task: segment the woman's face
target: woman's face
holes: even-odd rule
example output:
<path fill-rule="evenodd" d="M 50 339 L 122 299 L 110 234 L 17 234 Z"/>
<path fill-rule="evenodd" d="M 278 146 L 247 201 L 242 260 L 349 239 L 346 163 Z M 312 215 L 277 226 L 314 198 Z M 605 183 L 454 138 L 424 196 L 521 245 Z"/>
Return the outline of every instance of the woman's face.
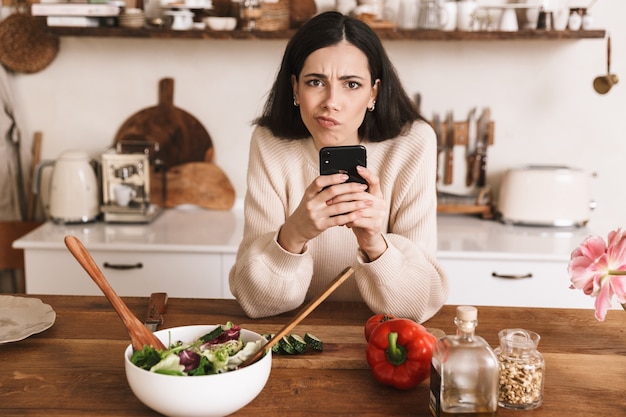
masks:
<path fill-rule="evenodd" d="M 372 86 L 367 57 L 360 49 L 345 41 L 341 43 L 314 51 L 305 61 L 298 80 L 292 75 L 292 82 L 295 101 L 299 106 L 302 119 L 312 136 L 317 148 L 320 149 L 325 146 L 341 146 L 359 144 L 358 129 L 363 121 L 367 108 L 373 106 L 378 91 L 379 80 Z"/>

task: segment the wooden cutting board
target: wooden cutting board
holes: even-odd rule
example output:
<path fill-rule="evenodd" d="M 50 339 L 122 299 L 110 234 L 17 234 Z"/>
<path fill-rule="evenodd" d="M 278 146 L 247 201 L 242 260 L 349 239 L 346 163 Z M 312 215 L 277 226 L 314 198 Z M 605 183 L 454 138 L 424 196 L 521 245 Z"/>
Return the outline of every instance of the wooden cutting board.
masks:
<path fill-rule="evenodd" d="M 157 105 L 140 110 L 127 119 L 119 129 L 115 137 L 114 145 L 121 141 L 157 142 L 160 149 L 151 155 L 151 165 L 158 160 L 162 161 L 161 171 L 157 173 L 153 167 L 150 177 L 151 202 L 165 208 L 169 208 L 184 204 L 193 204 L 204 208 L 226 210 L 232 208 L 235 198 L 235 191 L 229 179 L 221 169 L 213 163 L 214 149 L 210 135 L 201 123 L 192 115 L 174 105 L 174 79 L 165 77 L 159 81 L 158 100 Z M 166 170 L 165 185 L 163 181 L 162 169 Z"/>
<path fill-rule="evenodd" d="M 114 145 L 121 141 L 147 141 L 159 143 L 159 150 L 155 153 L 154 158 L 163 161 L 163 165 L 167 168 L 188 162 L 201 161 L 211 162 L 213 158 L 213 145 L 209 134 L 202 124 L 192 115 L 174 105 L 174 80 L 170 78 L 164 78 L 159 81 L 158 100 L 157 105 L 140 110 L 128 118 L 117 131 L 114 141 Z"/>
<path fill-rule="evenodd" d="M 273 355 L 272 367 L 279 368 L 332 369 L 369 369 L 365 353 L 367 345 L 363 332 L 364 326 L 325 326 L 302 324 L 295 327 L 293 333 L 303 336 L 308 331 L 322 340 L 323 344 L 323 351 L 291 355 L 287 354 Z M 252 330 L 258 333 L 276 333 L 282 326 L 262 325 L 251 323 L 242 323 L 240 327 Z"/>
<path fill-rule="evenodd" d="M 162 181 L 161 174 L 155 172 L 151 177 L 150 190 L 152 202 L 163 207 L 169 208 L 185 204 L 193 204 L 205 208 L 221 210 L 228 210 L 233 207 L 235 199 L 235 191 L 230 181 L 222 169 L 212 162 L 188 162 L 169 168 L 166 173 L 166 186 L 165 201 L 162 200 Z"/>
<path fill-rule="evenodd" d="M 308 332 L 313 334 L 323 342 L 323 352 L 309 352 L 301 354 L 278 354 L 272 356 L 272 368 L 325 369 L 370 369 L 366 357 L 367 344 L 364 334 L 364 325 L 343 325 L 339 326 L 308 324 L 299 324 L 291 332 L 303 336 Z M 269 334 L 278 332 L 282 326 L 278 325 L 251 323 L 241 323 L 240 326 L 261 334 Z M 426 329 L 438 338 L 446 334 L 442 330 L 431 328 Z"/>

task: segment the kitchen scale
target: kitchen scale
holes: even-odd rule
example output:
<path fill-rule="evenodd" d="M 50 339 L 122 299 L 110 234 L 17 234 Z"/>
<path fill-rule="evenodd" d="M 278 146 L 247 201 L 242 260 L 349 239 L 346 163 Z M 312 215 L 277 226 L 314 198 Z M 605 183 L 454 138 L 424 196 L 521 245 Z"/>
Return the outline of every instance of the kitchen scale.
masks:
<path fill-rule="evenodd" d="M 105 222 L 114 223 L 148 223 L 155 219 L 162 211 L 161 207 L 151 202 L 150 189 L 150 156 L 158 150 L 158 144 L 151 142 L 118 142 L 114 148 L 109 148 L 102 156 L 102 181 L 103 203 L 101 208 Z"/>

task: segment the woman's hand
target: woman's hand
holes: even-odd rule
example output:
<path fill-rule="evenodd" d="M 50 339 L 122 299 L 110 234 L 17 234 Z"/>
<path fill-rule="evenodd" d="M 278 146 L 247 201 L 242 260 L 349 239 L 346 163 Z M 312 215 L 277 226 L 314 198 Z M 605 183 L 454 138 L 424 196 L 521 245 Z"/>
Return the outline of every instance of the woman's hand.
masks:
<path fill-rule="evenodd" d="M 351 182 L 346 184 L 348 176 L 344 174 L 318 176 L 306 190 L 298 207 L 292 215 L 288 217 L 278 234 L 278 243 L 286 250 L 293 253 L 302 253 L 306 243 L 330 227 L 348 225 L 353 223 L 363 216 L 362 210 L 368 208 L 374 203 L 369 193 L 365 191 L 369 185 Z"/>
<path fill-rule="evenodd" d="M 367 196 L 370 200 L 369 206 L 358 211 L 359 217 L 346 225 L 352 229 L 356 237 L 361 250 L 366 253 L 370 261 L 374 261 L 384 253 L 387 248 L 387 244 L 383 237 L 384 231 L 383 229 L 387 218 L 386 202 L 382 197 L 379 178 L 369 170 L 367 168 L 359 166 L 357 168 L 359 175 L 367 181 L 369 185 Z"/>

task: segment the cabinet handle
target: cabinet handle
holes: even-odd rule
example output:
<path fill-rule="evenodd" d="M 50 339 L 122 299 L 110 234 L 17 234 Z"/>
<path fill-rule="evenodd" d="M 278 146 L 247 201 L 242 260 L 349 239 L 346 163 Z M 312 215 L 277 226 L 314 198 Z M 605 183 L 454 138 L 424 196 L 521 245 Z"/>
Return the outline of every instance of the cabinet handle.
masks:
<path fill-rule="evenodd" d="M 522 274 L 500 274 L 496 272 L 492 272 L 492 277 L 500 278 L 505 279 L 521 279 L 532 278 L 532 273 Z"/>
<path fill-rule="evenodd" d="M 143 268 L 143 264 L 142 263 L 130 264 L 113 264 L 106 262 L 105 261 L 103 265 L 105 269 L 106 268 L 118 270 L 119 270 L 139 269 Z"/>

